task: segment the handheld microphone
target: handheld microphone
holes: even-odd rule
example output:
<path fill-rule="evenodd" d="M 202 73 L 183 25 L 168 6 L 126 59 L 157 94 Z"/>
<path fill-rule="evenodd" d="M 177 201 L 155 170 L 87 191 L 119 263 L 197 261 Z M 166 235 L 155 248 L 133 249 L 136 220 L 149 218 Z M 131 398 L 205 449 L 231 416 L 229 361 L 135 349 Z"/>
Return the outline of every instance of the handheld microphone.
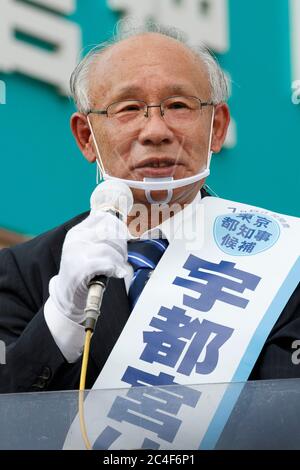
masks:
<path fill-rule="evenodd" d="M 108 180 L 98 185 L 92 194 L 90 200 L 91 210 L 100 210 L 108 212 L 120 219 L 124 222 L 133 205 L 133 196 L 131 190 L 125 183 L 111 180 Z M 99 316 L 103 297 L 109 278 L 104 275 L 97 275 L 88 283 L 88 292 L 85 311 L 85 330 L 94 331 L 97 320 Z"/>

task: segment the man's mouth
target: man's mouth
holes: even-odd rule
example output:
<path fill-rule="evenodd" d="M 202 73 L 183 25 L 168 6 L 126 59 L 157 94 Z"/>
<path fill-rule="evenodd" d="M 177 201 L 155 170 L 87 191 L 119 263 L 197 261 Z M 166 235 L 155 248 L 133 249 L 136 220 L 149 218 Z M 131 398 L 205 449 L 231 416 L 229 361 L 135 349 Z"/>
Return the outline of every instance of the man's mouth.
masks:
<path fill-rule="evenodd" d="M 150 158 L 142 161 L 135 165 L 133 169 L 134 173 L 139 175 L 141 177 L 164 177 L 173 176 L 177 168 L 181 163 L 172 158 Z"/>
<path fill-rule="evenodd" d="M 168 162 L 153 162 L 146 165 L 146 166 L 154 168 L 160 168 L 172 166 L 172 163 Z"/>

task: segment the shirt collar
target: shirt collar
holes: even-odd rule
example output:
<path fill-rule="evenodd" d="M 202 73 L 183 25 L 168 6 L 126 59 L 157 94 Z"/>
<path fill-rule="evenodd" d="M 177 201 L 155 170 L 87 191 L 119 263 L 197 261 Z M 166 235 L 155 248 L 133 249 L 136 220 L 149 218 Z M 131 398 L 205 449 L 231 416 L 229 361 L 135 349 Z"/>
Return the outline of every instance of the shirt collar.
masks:
<path fill-rule="evenodd" d="M 181 211 L 177 212 L 174 216 L 167 219 L 159 225 L 151 229 L 144 232 L 140 238 L 141 240 L 153 238 L 163 238 L 167 239 L 169 243 L 173 241 L 177 230 L 180 226 L 187 215 L 192 213 L 196 208 L 197 204 L 199 204 L 201 200 L 201 192 L 199 191 L 194 199 L 191 203 L 186 205 Z"/>

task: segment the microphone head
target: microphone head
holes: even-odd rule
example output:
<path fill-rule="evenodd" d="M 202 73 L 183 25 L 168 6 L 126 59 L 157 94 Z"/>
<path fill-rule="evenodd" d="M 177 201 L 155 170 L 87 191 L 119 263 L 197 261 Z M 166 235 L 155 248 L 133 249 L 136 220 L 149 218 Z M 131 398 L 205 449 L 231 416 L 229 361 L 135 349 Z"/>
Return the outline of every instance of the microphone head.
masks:
<path fill-rule="evenodd" d="M 97 210 L 114 209 L 124 215 L 126 215 L 131 211 L 133 204 L 133 196 L 131 191 L 129 187 L 125 183 L 112 180 L 107 180 L 98 184 L 93 192 L 90 199 L 90 205 L 92 210 Z"/>

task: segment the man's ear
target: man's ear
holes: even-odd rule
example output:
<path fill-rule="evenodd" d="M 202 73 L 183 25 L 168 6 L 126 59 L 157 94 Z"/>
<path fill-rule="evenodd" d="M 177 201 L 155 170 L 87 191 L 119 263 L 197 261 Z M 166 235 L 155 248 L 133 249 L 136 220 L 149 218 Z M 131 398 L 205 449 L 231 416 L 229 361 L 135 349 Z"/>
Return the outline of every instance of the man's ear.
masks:
<path fill-rule="evenodd" d="M 87 120 L 87 116 L 81 113 L 75 112 L 71 117 L 70 123 L 72 132 L 74 136 L 78 146 L 80 150 L 86 159 L 91 163 L 96 162 L 96 156 L 93 143 L 92 142 L 92 137 L 90 128 Z"/>
<path fill-rule="evenodd" d="M 225 102 L 215 106 L 215 111 L 213 129 L 212 141 L 211 145 L 211 149 L 214 153 L 218 153 L 221 149 L 225 140 L 230 120 L 230 114 L 228 106 Z"/>

